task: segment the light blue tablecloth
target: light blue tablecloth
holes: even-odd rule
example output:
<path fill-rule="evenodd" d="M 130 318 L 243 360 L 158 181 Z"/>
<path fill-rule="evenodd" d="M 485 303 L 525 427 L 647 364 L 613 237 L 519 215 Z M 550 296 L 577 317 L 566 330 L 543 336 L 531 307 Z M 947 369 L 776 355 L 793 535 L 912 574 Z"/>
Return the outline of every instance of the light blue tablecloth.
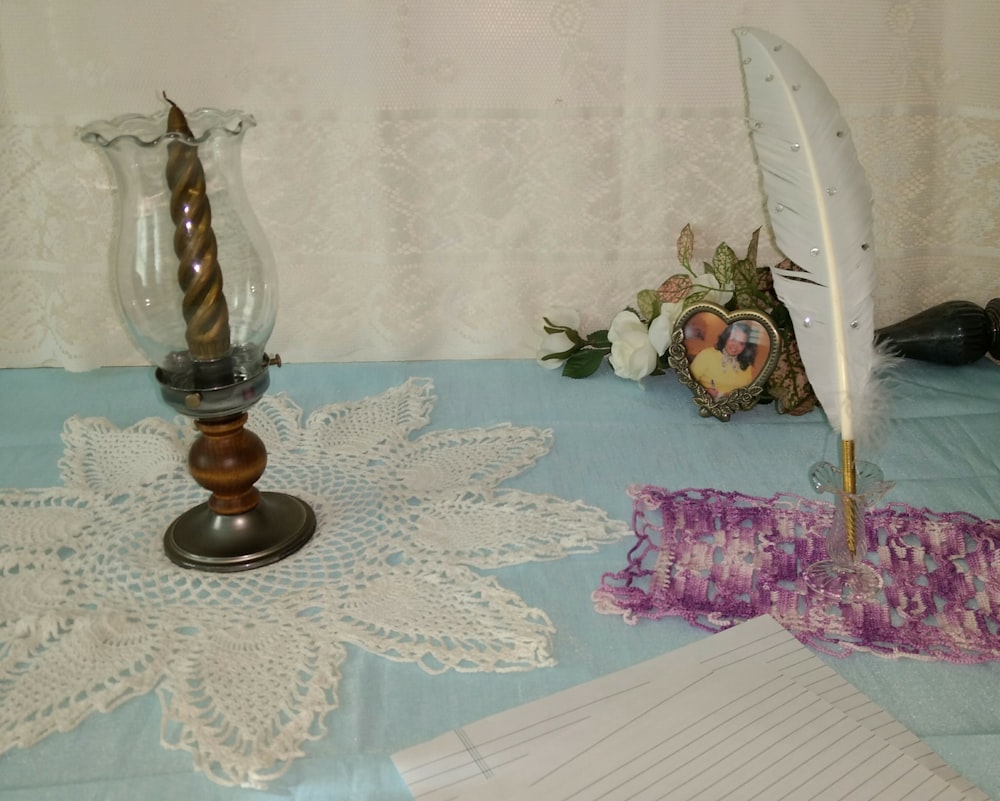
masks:
<path fill-rule="evenodd" d="M 619 618 L 596 615 L 589 599 L 603 572 L 624 567 L 627 540 L 588 555 L 496 571 L 499 581 L 548 613 L 558 630 L 555 640 L 558 667 L 525 673 L 436 675 L 351 649 L 340 688 L 341 706 L 327 719 L 331 734 L 306 746 L 306 754 L 266 791 L 219 787 L 192 769 L 189 755 L 160 747 L 160 703 L 152 695 L 130 701 L 110 714 L 94 714 L 75 730 L 0 757 L 0 800 L 179 799 L 409 799 L 388 755 L 453 727 L 677 647 L 705 635 L 674 619 L 628 627 Z M 800 418 L 779 417 L 768 405 L 737 415 L 728 423 L 699 418 L 689 392 L 671 376 L 648 379 L 644 390 L 605 371 L 582 382 L 565 379 L 530 362 L 483 362 L 290 365 L 272 372 L 271 392 L 287 392 L 307 412 L 326 403 L 374 395 L 413 376 L 432 377 L 439 397 L 430 428 L 478 427 L 504 422 L 553 428 L 556 443 L 551 453 L 509 485 L 595 504 L 617 519 L 631 520 L 631 504 L 624 490 L 633 482 L 668 487 L 712 487 L 765 496 L 783 490 L 810 495 L 805 471 L 818 459 L 837 460 L 839 444 L 819 412 Z M 881 449 L 858 456 L 878 463 L 897 484 L 889 499 L 939 511 L 963 510 L 981 517 L 1000 518 L 1000 368 L 986 361 L 958 369 L 903 362 L 892 387 L 892 413 Z M 1000 664 L 965 666 L 856 655 L 829 663 L 920 735 L 948 761 L 995 798 L 1000 796 Z M 103 416 L 122 426 L 150 416 L 174 417 L 159 400 L 150 369 L 106 369 L 78 375 L 56 370 L 0 370 L 0 487 L 58 486 L 62 423 L 69 415 Z"/>

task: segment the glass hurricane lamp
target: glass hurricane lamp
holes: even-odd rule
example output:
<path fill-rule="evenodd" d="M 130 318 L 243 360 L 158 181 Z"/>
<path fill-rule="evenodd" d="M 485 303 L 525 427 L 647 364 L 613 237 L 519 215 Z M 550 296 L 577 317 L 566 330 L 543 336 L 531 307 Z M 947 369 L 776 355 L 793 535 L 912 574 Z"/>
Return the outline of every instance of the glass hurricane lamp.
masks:
<path fill-rule="evenodd" d="M 276 273 L 272 254 L 244 191 L 240 154 L 245 133 L 257 123 L 246 112 L 201 109 L 186 116 L 171 102 L 170 107 L 152 116 L 128 115 L 87 125 L 78 131 L 82 141 L 97 146 L 111 164 L 117 189 L 118 226 L 114 262 L 114 281 L 126 328 L 139 349 L 154 365 L 162 399 L 175 410 L 193 418 L 200 435 L 190 449 L 188 463 L 192 477 L 211 494 L 205 502 L 182 513 L 163 534 L 166 555 L 180 566 L 220 572 L 245 570 L 276 562 L 301 548 L 315 532 L 315 513 L 302 499 L 283 493 L 259 491 L 255 485 L 265 471 L 267 456 L 262 440 L 245 427 L 248 411 L 269 387 L 268 368 L 281 362 L 264 351 L 274 325 L 277 307 Z"/>

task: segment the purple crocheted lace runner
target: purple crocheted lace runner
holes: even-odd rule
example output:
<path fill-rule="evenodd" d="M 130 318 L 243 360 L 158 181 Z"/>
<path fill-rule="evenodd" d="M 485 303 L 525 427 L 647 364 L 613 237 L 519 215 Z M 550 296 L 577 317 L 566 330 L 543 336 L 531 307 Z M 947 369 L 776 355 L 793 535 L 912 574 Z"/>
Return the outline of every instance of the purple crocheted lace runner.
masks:
<path fill-rule="evenodd" d="M 771 614 L 803 642 L 832 655 L 843 656 L 855 649 L 893 657 L 901 656 L 958 662 L 980 662 L 1000 658 L 1000 520 L 982 520 L 964 513 L 938 513 L 897 504 L 871 510 L 866 516 L 867 560 L 882 572 L 885 588 L 873 599 L 840 603 L 810 592 L 801 575 L 806 566 L 827 556 L 824 537 L 832 518 L 833 505 L 783 493 L 768 499 L 710 489 L 687 489 L 674 492 L 651 486 L 633 486 L 628 492 L 634 500 L 635 543 L 629 551 L 625 570 L 605 574 L 593 597 L 598 612 L 622 615 L 627 623 L 676 615 L 701 628 L 716 631 L 764 613 Z"/>

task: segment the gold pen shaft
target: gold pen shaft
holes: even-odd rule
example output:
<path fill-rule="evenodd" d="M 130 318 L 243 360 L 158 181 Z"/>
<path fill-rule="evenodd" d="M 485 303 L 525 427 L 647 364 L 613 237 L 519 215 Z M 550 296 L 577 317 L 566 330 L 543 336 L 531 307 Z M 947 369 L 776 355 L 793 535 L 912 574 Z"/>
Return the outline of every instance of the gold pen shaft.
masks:
<path fill-rule="evenodd" d="M 843 497 L 846 540 L 849 553 L 852 561 L 856 555 L 857 547 L 857 523 L 856 506 L 853 497 L 856 493 L 856 472 L 854 440 L 841 440 L 841 458 L 844 499 Z"/>

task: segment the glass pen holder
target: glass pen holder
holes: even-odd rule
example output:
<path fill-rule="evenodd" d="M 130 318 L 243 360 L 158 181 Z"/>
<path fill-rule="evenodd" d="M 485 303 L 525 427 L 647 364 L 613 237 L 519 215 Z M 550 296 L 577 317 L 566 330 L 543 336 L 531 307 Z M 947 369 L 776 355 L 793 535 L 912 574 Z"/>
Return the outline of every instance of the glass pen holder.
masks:
<path fill-rule="evenodd" d="M 858 460 L 855 465 L 856 478 L 854 493 L 844 492 L 843 469 L 826 462 L 819 463 L 810 468 L 809 479 L 816 492 L 834 494 L 832 522 L 825 536 L 827 558 L 811 564 L 804 570 L 804 579 L 808 587 L 815 592 L 837 601 L 871 598 L 881 590 L 883 583 L 880 571 L 866 561 L 868 542 L 866 523 L 868 511 L 894 486 L 894 482 L 886 482 L 879 466 Z"/>

